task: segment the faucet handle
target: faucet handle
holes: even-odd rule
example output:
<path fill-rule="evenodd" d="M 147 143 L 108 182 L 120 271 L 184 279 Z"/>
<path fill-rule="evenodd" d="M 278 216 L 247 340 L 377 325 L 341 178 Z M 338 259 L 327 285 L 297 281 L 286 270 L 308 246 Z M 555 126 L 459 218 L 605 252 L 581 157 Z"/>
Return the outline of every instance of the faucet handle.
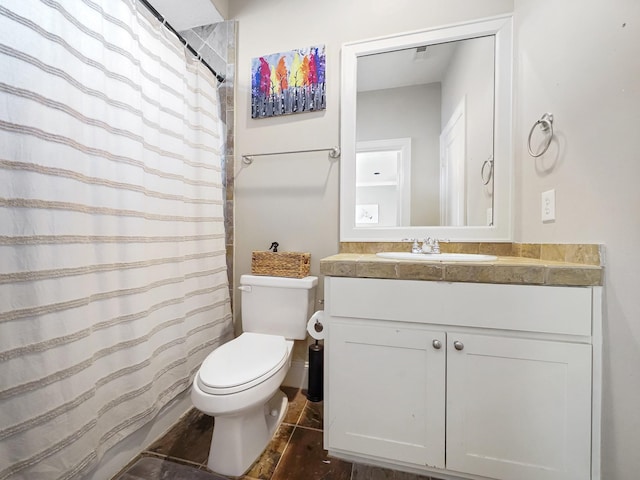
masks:
<path fill-rule="evenodd" d="M 418 239 L 412 238 L 405 238 L 401 240 L 404 241 L 406 241 L 413 242 L 412 249 L 412 253 L 422 253 L 422 250 L 418 242 Z"/>
<path fill-rule="evenodd" d="M 440 253 L 440 242 L 444 242 L 446 243 L 452 241 L 447 238 L 443 238 L 437 239 L 439 238 L 434 238 L 432 244 L 431 244 L 433 248 L 431 253 Z"/>

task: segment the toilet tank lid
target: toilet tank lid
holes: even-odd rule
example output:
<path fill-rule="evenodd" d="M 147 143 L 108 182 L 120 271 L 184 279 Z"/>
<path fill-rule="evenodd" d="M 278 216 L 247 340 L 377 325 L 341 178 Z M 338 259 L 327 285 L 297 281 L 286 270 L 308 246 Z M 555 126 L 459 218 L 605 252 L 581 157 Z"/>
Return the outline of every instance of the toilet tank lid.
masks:
<path fill-rule="evenodd" d="M 314 276 L 309 276 L 302 278 L 297 278 L 279 277 L 243 274 L 240 279 L 240 285 L 264 286 L 286 288 L 293 288 L 310 289 L 314 287 L 318 284 L 318 278 Z"/>

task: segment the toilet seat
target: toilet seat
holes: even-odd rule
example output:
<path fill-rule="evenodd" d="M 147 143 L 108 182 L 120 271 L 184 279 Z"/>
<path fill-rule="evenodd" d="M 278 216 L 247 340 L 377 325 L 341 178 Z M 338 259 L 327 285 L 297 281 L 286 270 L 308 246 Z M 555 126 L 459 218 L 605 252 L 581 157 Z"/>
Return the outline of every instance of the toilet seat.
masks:
<path fill-rule="evenodd" d="M 288 358 L 288 352 L 287 341 L 281 336 L 245 332 L 235 339 L 223 345 L 209 354 L 202 364 L 197 376 L 198 387 L 204 392 L 216 395 L 226 395 L 246 390 L 268 379 L 284 365 Z"/>

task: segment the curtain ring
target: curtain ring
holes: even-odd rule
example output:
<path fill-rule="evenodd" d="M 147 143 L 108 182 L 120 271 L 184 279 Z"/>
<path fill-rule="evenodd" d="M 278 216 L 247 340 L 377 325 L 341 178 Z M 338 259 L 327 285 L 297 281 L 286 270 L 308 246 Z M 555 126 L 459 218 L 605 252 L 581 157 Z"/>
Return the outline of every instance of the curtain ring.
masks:
<path fill-rule="evenodd" d="M 553 114 L 549 113 L 545 113 L 540 119 L 535 122 L 529 133 L 527 144 L 528 152 L 532 157 L 536 158 L 542 155 L 547 151 L 549 147 L 554 134 L 553 129 Z M 531 139 L 534 131 L 537 125 L 541 125 L 541 130 L 544 132 L 550 132 L 547 136 L 547 140 L 541 151 L 537 154 L 534 154 L 531 147 Z"/>
<path fill-rule="evenodd" d="M 490 156 L 487 160 L 484 161 L 481 170 L 481 176 L 483 183 L 483 185 L 487 185 L 490 181 L 493 175 L 494 162 L 493 157 L 494 156 Z M 485 170 L 488 164 L 489 167 L 488 174 L 488 175 L 485 175 Z"/>

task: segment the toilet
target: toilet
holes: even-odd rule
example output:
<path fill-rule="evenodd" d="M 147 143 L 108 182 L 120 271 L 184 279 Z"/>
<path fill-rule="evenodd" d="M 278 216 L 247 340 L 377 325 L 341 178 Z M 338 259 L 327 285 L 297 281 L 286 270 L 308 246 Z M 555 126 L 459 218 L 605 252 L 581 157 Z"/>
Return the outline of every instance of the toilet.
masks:
<path fill-rule="evenodd" d="M 219 347 L 207 356 L 195 376 L 191 391 L 191 398 L 194 406 L 203 413 L 215 417 L 208 466 L 211 470 L 223 475 L 242 476 L 264 450 L 286 413 L 288 402 L 286 395 L 279 388 L 289 369 L 294 340 L 306 339 L 306 323 L 313 311 L 317 277 L 309 276 L 299 279 L 293 278 L 247 275 L 242 275 L 240 281 L 243 333 L 233 340 Z"/>

